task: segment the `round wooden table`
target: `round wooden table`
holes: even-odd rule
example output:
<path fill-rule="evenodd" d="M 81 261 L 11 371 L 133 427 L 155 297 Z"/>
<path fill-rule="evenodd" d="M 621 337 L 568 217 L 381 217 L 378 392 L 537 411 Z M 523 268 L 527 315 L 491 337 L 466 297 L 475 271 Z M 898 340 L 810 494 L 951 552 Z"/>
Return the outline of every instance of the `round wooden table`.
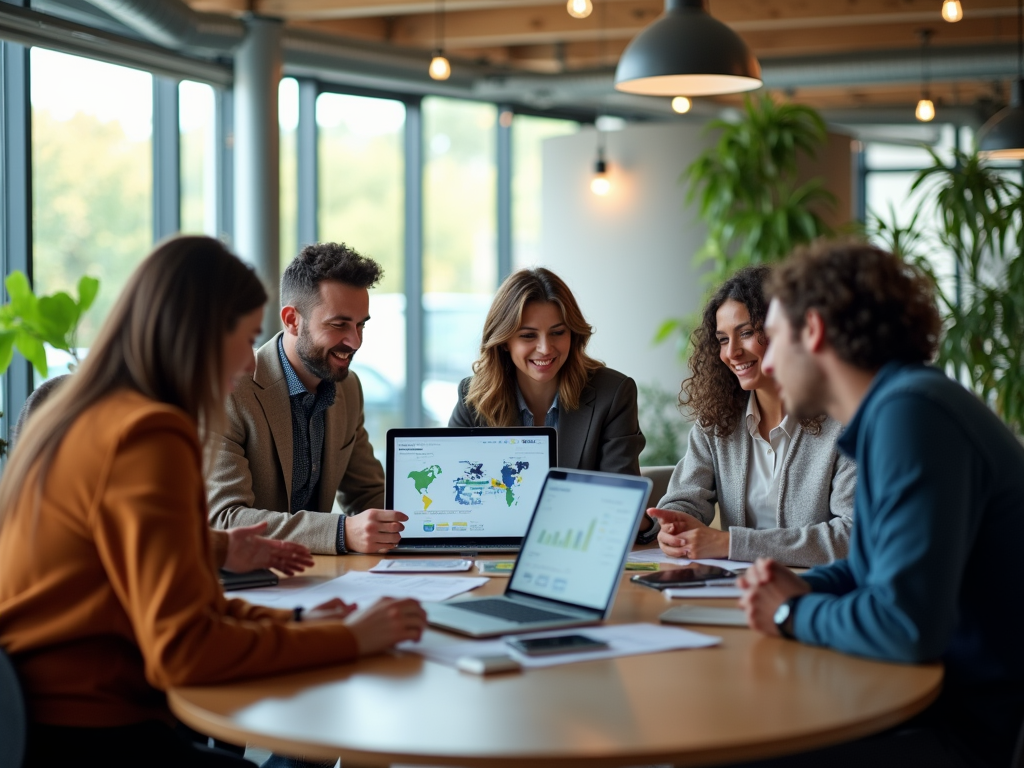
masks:
<path fill-rule="evenodd" d="M 324 758 L 341 757 L 344 766 L 400 763 L 497 768 L 520 766 L 616 766 L 669 763 L 679 766 L 708 765 L 796 752 L 853 739 L 890 727 L 923 710 L 939 693 L 942 677 L 941 665 L 912 666 L 868 661 L 734 627 L 691 627 L 723 638 L 719 647 L 593 661 L 486 677 L 475 676 L 410 655 L 383 655 L 341 666 L 241 683 L 170 690 L 168 699 L 176 716 L 194 728 L 230 743 L 252 743 L 285 754 Z M 626 581 L 618 592 L 612 623 L 655 622 L 666 608 L 683 603 Z M 375 556 L 318 557 L 312 576 L 330 579 L 348 570 L 366 570 L 381 559 Z M 508 579 L 496 578 L 473 594 L 502 593 Z M 701 600 L 701 605 L 733 605 L 734 601 Z"/>

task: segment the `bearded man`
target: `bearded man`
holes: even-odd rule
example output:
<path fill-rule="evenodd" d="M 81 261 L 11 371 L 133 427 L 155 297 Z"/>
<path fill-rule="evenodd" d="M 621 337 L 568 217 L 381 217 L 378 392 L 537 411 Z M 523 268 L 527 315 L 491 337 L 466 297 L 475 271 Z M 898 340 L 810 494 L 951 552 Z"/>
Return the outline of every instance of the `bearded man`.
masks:
<path fill-rule="evenodd" d="M 267 523 L 267 536 L 303 544 L 316 554 L 386 552 L 398 544 L 406 514 L 382 509 L 385 496 L 384 471 L 374 454 L 364 425 L 362 390 L 357 376 L 349 371 L 353 356 L 362 344 L 364 326 L 369 318 L 369 291 L 383 276 L 380 264 L 339 243 L 320 243 L 305 247 L 285 270 L 281 283 L 281 318 L 284 329 L 256 351 L 256 366 L 252 379 L 245 378 L 228 399 L 226 423 L 218 431 L 208 489 L 210 521 L 214 529 Z M 345 515 L 330 514 L 336 498 Z"/>

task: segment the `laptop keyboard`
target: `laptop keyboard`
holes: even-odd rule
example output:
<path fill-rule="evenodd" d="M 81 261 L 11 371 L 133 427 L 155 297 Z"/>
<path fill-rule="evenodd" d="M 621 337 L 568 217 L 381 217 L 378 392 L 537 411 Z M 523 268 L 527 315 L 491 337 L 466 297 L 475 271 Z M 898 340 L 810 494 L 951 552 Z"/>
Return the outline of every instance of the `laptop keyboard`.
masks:
<path fill-rule="evenodd" d="M 575 617 L 535 608 L 506 600 L 475 600 L 462 603 L 449 603 L 454 607 L 519 623 L 536 622 L 554 620 L 562 620 Z"/>

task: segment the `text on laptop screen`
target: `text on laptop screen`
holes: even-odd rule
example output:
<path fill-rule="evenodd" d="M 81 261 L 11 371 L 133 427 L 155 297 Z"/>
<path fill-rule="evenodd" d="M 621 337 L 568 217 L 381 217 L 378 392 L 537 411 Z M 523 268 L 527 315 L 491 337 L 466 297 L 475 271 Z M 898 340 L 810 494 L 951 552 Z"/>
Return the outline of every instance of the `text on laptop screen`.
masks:
<path fill-rule="evenodd" d="M 510 437 L 504 436 L 446 437 L 442 439 L 396 438 L 394 445 L 394 509 L 410 515 L 403 536 L 428 538 L 432 535 L 477 537 L 482 536 L 523 536 L 549 467 L 549 448 L 547 436 Z"/>
<path fill-rule="evenodd" d="M 510 586 L 510 590 L 598 609 L 604 609 L 618 579 L 625 548 L 631 544 L 632 532 L 647 490 L 602 483 L 600 478 L 572 476 L 567 480 L 550 478 L 522 548 Z"/>

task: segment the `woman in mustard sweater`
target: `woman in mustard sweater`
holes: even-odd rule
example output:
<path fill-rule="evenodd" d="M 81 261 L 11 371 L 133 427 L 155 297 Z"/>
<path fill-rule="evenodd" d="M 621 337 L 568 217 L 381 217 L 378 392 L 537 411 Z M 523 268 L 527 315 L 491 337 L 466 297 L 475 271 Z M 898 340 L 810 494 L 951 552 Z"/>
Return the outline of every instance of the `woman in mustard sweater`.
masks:
<path fill-rule="evenodd" d="M 226 599 L 217 580 L 207 520 L 203 471 L 205 439 L 223 417 L 223 400 L 237 377 L 253 370 L 252 346 L 260 331 L 266 294 L 255 274 L 214 239 L 187 236 L 161 244 L 133 273 L 79 371 L 33 415 L 0 480 L 0 643 L 17 668 L 30 712 L 27 766 L 73 763 L 110 766 L 250 765 L 239 758 L 205 751 L 178 736 L 163 693 L 170 686 L 209 684 L 337 663 L 384 650 L 401 641 L 418 639 L 426 620 L 415 601 L 383 601 L 360 613 L 337 600 L 302 615 Z"/>

